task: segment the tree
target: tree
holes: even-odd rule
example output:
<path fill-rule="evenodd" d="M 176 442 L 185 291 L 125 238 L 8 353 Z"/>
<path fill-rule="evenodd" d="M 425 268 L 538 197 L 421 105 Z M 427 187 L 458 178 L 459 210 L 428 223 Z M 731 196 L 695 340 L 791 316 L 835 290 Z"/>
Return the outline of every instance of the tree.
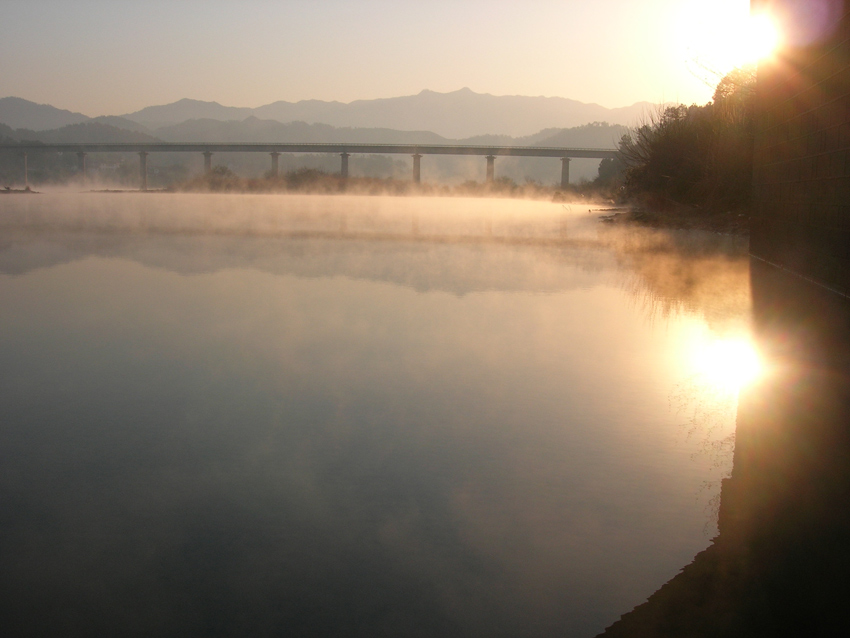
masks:
<path fill-rule="evenodd" d="M 751 188 L 755 74 L 752 69 L 737 69 L 721 79 L 716 88 L 713 101 L 703 106 L 671 106 L 660 109 L 645 122 L 622 137 L 619 144 L 620 156 L 626 167 L 625 188 L 628 196 L 652 199 L 654 205 L 681 204 L 712 209 L 726 209 L 742 207 L 748 203 Z"/>

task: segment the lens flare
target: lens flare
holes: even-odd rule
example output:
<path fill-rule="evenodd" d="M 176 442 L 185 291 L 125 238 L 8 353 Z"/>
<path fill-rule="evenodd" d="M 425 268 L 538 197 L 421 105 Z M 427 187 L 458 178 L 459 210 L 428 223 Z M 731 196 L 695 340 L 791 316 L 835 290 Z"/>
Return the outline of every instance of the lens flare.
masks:
<path fill-rule="evenodd" d="M 732 390 L 737 390 L 755 380 L 761 373 L 763 368 L 759 355 L 751 343 L 744 339 L 720 339 L 700 344 L 695 350 L 694 357 L 694 365 L 698 373 L 710 384 Z"/>

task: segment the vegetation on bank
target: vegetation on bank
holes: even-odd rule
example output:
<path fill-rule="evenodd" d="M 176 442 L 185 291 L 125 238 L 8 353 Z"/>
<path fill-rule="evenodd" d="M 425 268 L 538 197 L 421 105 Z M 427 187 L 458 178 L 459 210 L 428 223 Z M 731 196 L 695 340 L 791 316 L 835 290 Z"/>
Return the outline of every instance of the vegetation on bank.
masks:
<path fill-rule="evenodd" d="M 622 137 L 619 143 L 619 157 L 602 162 L 594 185 L 598 191 L 637 208 L 631 219 L 651 225 L 693 227 L 708 227 L 742 231 L 748 217 L 752 182 L 755 75 L 754 68 L 744 68 L 728 73 L 717 85 L 712 101 L 702 106 L 668 106 L 649 116 L 646 121 Z"/>

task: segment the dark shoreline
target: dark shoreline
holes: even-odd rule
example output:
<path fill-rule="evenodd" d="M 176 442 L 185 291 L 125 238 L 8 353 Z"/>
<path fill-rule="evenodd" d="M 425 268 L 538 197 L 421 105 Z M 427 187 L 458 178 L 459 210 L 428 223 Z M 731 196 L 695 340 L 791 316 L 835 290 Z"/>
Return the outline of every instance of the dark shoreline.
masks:
<path fill-rule="evenodd" d="M 601 218 L 602 223 L 615 224 L 630 224 L 652 228 L 672 230 L 702 230 L 734 235 L 749 236 L 750 217 L 748 212 L 740 211 L 710 212 L 689 208 L 684 208 L 668 211 L 647 210 L 636 206 L 628 211 L 629 206 L 622 206 L 616 210 L 628 209 L 623 212 L 616 212 Z"/>

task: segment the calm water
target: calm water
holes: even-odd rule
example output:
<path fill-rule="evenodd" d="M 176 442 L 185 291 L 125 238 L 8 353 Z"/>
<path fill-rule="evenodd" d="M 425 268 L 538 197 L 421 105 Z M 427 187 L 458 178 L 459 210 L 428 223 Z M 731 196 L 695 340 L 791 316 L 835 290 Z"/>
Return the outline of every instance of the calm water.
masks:
<path fill-rule="evenodd" d="M 730 469 L 739 366 L 710 353 L 747 343 L 750 324 L 748 264 L 741 241 L 708 234 L 625 232 L 599 223 L 587 207 L 518 201 L 393 198 L 91 194 L 0 199 L 0 587 L 0 607 L 10 634 L 208 636 L 592 636 L 651 594 L 708 544 L 715 530 L 718 484 Z"/>

